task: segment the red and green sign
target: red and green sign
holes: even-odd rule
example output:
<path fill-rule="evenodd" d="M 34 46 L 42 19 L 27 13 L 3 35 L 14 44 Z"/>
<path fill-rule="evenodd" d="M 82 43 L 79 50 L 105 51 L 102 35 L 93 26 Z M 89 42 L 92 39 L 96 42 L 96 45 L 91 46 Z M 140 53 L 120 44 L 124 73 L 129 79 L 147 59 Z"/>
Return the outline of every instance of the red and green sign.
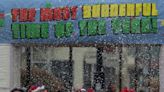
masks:
<path fill-rule="evenodd" d="M 12 27 L 13 37 L 15 39 L 36 39 L 41 38 L 45 39 L 49 37 L 49 23 L 46 22 L 55 22 L 53 26 L 54 33 L 54 37 L 56 38 L 71 37 L 71 36 L 75 30 L 75 27 L 78 26 L 79 34 L 81 36 L 87 36 L 106 35 L 107 33 L 107 26 L 111 26 L 111 31 L 112 29 L 113 34 L 123 33 L 130 34 L 138 34 L 153 33 L 157 33 L 157 18 L 158 12 L 156 8 L 156 4 L 152 3 L 147 3 L 139 4 L 141 3 L 136 3 L 134 4 L 103 4 L 89 5 L 85 5 L 81 8 L 77 6 L 68 7 L 46 8 L 41 8 L 40 11 L 40 18 L 39 23 L 32 23 L 36 21 L 36 18 L 37 12 L 35 8 L 23 8 L 17 9 L 19 8 L 12 9 L 11 14 L 12 12 L 12 19 L 13 23 L 11 29 Z M 78 11 L 82 11 L 80 17 L 79 19 Z M 112 19 L 108 22 L 107 19 Z M 77 23 L 73 22 L 77 21 Z M 111 23 L 106 23 L 109 22 Z M 109 24 L 111 25 L 106 25 Z"/>

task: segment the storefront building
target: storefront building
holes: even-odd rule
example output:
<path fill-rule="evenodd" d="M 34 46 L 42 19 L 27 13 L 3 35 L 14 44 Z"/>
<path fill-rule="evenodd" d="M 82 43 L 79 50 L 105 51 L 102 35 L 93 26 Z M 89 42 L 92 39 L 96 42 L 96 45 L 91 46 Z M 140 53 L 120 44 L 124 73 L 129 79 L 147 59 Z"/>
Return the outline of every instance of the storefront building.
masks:
<path fill-rule="evenodd" d="M 50 91 L 51 92 L 55 92 L 60 89 L 64 89 L 64 92 L 69 92 L 74 88 L 88 88 L 92 87 L 103 92 L 107 91 L 110 84 L 115 90 L 115 92 L 121 92 L 122 89 L 126 88 L 133 89 L 137 92 L 144 89 L 144 92 L 163 92 L 164 89 L 163 84 L 164 67 L 163 63 L 164 59 L 164 46 L 163 48 L 164 40 L 164 14 L 163 5 L 164 1 L 160 0 L 134 0 L 121 0 L 123 1 L 112 0 L 108 1 L 104 0 L 101 1 L 97 0 L 94 1 L 90 0 L 70 0 L 66 1 L 58 0 L 43 0 L 39 1 L 31 0 L 8 0 L 0 2 L 0 15 L 0 63 L 0 92 L 7 92 L 15 87 L 27 87 L 34 84 L 39 83 L 45 84 Z"/>

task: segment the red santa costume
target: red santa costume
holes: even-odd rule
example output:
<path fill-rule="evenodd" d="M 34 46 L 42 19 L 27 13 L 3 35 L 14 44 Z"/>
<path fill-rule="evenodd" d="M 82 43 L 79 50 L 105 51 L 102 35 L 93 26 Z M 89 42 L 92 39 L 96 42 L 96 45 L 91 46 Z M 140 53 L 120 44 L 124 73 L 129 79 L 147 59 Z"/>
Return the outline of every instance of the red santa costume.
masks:
<path fill-rule="evenodd" d="M 48 92 L 46 91 L 42 91 L 45 90 L 45 86 L 31 86 L 29 90 L 27 91 L 30 92 L 41 92 L 39 91 Z"/>

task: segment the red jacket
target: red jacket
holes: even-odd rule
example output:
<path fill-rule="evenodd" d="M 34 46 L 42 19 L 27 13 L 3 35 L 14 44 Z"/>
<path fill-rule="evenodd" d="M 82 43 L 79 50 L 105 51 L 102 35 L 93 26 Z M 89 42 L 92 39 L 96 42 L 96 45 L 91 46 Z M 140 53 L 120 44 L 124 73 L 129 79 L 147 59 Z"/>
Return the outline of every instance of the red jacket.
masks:
<path fill-rule="evenodd" d="M 129 92 L 128 88 L 126 87 L 122 89 L 121 92 Z"/>
<path fill-rule="evenodd" d="M 129 92 L 135 92 L 135 90 L 133 89 L 129 89 Z"/>
<path fill-rule="evenodd" d="M 90 88 L 86 91 L 89 92 L 94 92 L 94 89 L 92 88 Z"/>
<path fill-rule="evenodd" d="M 122 89 L 121 92 L 135 92 L 135 90 L 133 89 L 129 89 L 126 87 Z"/>

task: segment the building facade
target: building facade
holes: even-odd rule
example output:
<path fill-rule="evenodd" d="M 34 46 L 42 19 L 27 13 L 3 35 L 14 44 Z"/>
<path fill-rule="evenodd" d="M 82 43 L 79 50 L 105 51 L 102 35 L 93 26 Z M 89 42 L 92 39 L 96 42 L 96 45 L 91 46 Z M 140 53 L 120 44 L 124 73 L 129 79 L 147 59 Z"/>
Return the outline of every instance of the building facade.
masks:
<path fill-rule="evenodd" d="M 163 0 L 122 0 L 121 2 L 117 0 L 74 0 L 69 0 L 65 1 L 61 0 L 42 0 L 38 1 L 34 0 L 2 0 L 0 3 L 0 78 L 0 92 L 8 92 L 15 87 L 27 87 L 34 84 L 41 83 L 45 84 L 51 92 L 62 89 L 67 92 L 75 88 L 88 88 L 93 87 L 97 90 L 101 90 L 104 92 L 111 87 L 117 92 L 121 92 L 122 89 L 127 88 L 133 89 L 137 91 L 143 90 L 146 92 L 162 92 L 163 88 L 163 79 L 164 71 L 163 58 L 164 46 L 163 48 L 164 40 L 164 11 Z"/>
<path fill-rule="evenodd" d="M 162 46 L 158 45 L 123 45 L 122 47 L 115 45 L 111 45 L 103 47 L 65 47 L 43 46 L 35 46 L 31 47 L 30 51 L 31 53 L 30 57 L 31 61 L 30 66 L 40 68 L 38 69 L 44 70 L 58 78 L 64 83 L 64 87 L 67 89 L 74 87 L 81 87 L 88 88 L 91 86 L 95 86 L 96 82 L 95 77 L 96 79 L 95 73 L 97 73 L 98 62 L 97 59 L 98 57 L 102 57 L 102 68 L 101 72 L 104 73 L 103 79 L 102 85 L 104 90 L 108 88 L 109 82 L 116 86 L 116 92 L 125 87 L 134 88 L 138 91 L 143 88 L 147 92 L 151 92 L 158 91 L 162 92 L 162 69 L 163 71 L 162 64 Z M 1 87 L 2 92 L 9 92 L 12 88 L 17 87 L 22 87 L 21 73 L 21 69 L 27 69 L 27 56 L 26 47 L 22 46 L 15 46 L 8 44 L 4 44 L 0 46 L 5 53 L 1 53 L 1 60 L 6 62 L 2 64 L 1 71 L 1 80 L 2 78 Z M 97 48 L 103 48 L 102 56 L 97 56 Z M 118 51 L 122 48 L 122 52 Z M 70 54 L 72 58 L 70 62 Z M 70 53 L 70 49 L 72 50 Z M 31 81 L 33 80 L 31 77 Z M 27 80 L 22 80 L 25 81 Z"/>

